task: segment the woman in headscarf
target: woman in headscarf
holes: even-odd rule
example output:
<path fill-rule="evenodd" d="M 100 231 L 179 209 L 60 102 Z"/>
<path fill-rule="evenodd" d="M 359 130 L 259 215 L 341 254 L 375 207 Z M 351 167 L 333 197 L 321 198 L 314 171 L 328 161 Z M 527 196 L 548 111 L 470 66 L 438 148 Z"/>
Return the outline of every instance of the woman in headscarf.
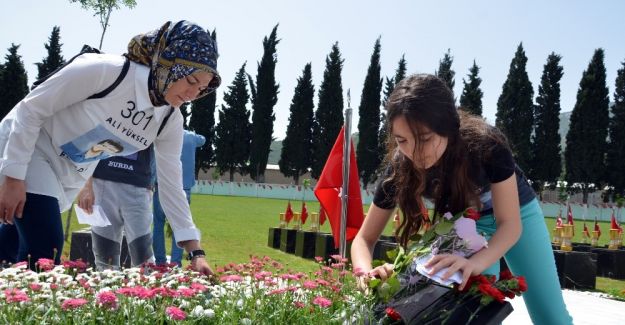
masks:
<path fill-rule="evenodd" d="M 161 202 L 180 246 L 189 251 L 194 269 L 206 274 L 212 274 L 200 246 L 200 234 L 194 225 L 182 185 L 180 155 L 183 136 L 183 117 L 178 109 L 182 104 L 209 94 L 221 83 L 216 67 L 217 46 L 206 30 L 185 20 L 174 24 L 167 22 L 160 29 L 137 36 L 131 39 L 126 56 L 103 54 L 83 54 L 57 72 L 27 95 L 0 123 L 0 222 L 0 245 L 5 252 L 17 252 L 18 243 L 10 233 L 16 228 L 5 224 L 15 224 L 19 237 L 18 261 L 28 260 L 32 269 L 39 258 L 50 258 L 59 264 L 63 245 L 63 232 L 60 212 L 68 209 L 79 191 L 91 176 L 98 161 L 73 160 L 66 152 L 85 151 L 103 140 L 114 140 L 123 150 L 111 154 L 125 156 L 145 149 L 153 143 L 154 147 Z M 107 90 L 105 97 L 93 96 Z M 10 261 L 14 256 L 0 256 Z M 103 154 L 100 159 L 109 157 Z"/>

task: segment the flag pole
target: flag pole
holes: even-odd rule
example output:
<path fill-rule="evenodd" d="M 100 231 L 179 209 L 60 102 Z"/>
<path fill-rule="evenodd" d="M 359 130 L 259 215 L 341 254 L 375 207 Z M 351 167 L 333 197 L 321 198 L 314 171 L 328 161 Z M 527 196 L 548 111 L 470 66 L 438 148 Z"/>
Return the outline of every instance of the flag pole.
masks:
<path fill-rule="evenodd" d="M 347 108 L 345 112 L 344 133 L 343 162 L 343 181 L 341 193 L 341 207 L 340 238 L 339 254 L 343 257 L 346 258 L 346 229 L 348 206 L 348 194 L 350 170 L 350 160 L 351 152 L 350 154 L 351 144 L 351 121 L 352 111 L 351 104 L 350 91 L 348 88 L 347 95 Z"/>

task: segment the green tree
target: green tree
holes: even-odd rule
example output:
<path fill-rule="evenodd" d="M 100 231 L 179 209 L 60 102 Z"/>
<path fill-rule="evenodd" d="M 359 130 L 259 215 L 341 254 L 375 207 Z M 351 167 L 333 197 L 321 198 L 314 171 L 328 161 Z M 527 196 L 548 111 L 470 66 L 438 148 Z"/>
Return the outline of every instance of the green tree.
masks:
<path fill-rule="evenodd" d="M 255 90 L 253 91 L 252 102 L 253 111 L 252 116 L 252 141 L 250 155 L 250 175 L 256 182 L 260 183 L 264 182 L 264 175 L 270 151 L 270 146 L 273 139 L 273 125 L 275 118 L 275 114 L 273 109 L 278 100 L 277 96 L 279 87 L 275 79 L 275 67 L 277 62 L 276 47 L 280 41 L 277 37 L 277 31 L 278 25 L 276 25 L 269 36 L 264 38 L 263 43 L 264 53 L 257 70 L 256 83 L 251 85 Z"/>
<path fill-rule="evenodd" d="M 38 74 L 37 79 L 40 79 L 48 75 L 63 65 L 65 61 L 61 53 L 61 46 L 64 45 L 60 43 L 60 27 L 54 26 L 50 37 L 49 38 L 49 43 L 45 44 L 44 45 L 47 51 L 47 57 L 43 59 L 41 63 L 36 63 L 38 70 Z"/>
<path fill-rule="evenodd" d="M 605 180 L 605 162 L 607 147 L 607 141 L 609 121 L 609 95 L 606 83 L 606 70 L 604 64 L 604 50 L 600 48 L 595 51 L 587 69 L 583 73 L 578 91 L 576 103 L 570 117 L 570 128 L 566 137 L 565 161 L 566 171 L 566 179 L 569 184 L 578 183 L 582 186 L 583 202 L 587 203 L 589 184 L 594 183 L 595 187 Z"/>
<path fill-rule="evenodd" d="M 236 75 L 232 84 L 224 94 L 224 101 L 227 105 L 221 105 L 221 110 L 219 110 L 219 122 L 216 127 L 215 134 L 215 160 L 220 176 L 229 171 L 230 181 L 234 181 L 234 173 L 237 171 L 244 175 L 247 170 L 247 164 L 250 152 L 251 132 L 251 125 L 249 121 L 250 113 L 246 106 L 250 98 L 248 93 L 245 69 L 245 62 Z"/>
<path fill-rule="evenodd" d="M 405 55 L 402 56 L 398 63 L 398 66 L 395 72 L 395 76 L 389 79 L 387 76 L 384 91 L 384 98 L 382 102 L 383 108 L 385 108 L 387 103 L 388 99 L 394 90 L 396 85 L 405 78 L 407 67 L 406 69 L 406 64 Z M 378 151 L 380 155 L 379 159 L 381 163 L 382 162 L 386 153 L 387 146 L 388 128 L 384 109 L 380 115 L 380 125 Z"/>
<path fill-rule="evenodd" d="M 2 73 L 0 75 L 0 120 L 4 118 L 18 102 L 24 98 L 28 92 L 27 76 L 21 56 L 18 53 L 19 45 L 12 44 L 8 51 L 9 52 L 5 57 L 6 62 L 3 65 Z"/>
<path fill-rule="evenodd" d="M 511 146 L 517 163 L 525 172 L 529 170 L 531 155 L 531 135 L 533 124 L 533 89 L 526 71 L 527 58 L 524 51 L 521 43 L 518 47 L 514 57 L 511 62 L 508 76 L 502 88 L 502 93 L 499 98 L 497 103 L 496 124 L 499 129 L 507 136 Z"/>
<path fill-rule="evenodd" d="M 482 103 L 483 93 L 480 87 L 482 80 L 478 75 L 480 70 L 474 59 L 473 64 L 469 70 L 468 78 L 468 82 L 463 79 L 463 91 L 460 98 L 460 104 L 462 108 L 471 113 L 475 115 L 482 116 Z"/>
<path fill-rule="evenodd" d="M 618 71 L 615 84 L 614 101 L 612 108 L 612 115 L 609 126 L 609 135 L 610 141 L 607 158 L 607 167 L 609 183 L 614 187 L 615 192 L 621 196 L 625 195 L 625 141 L 623 141 L 625 138 L 625 60 Z"/>
<path fill-rule="evenodd" d="M 380 164 L 379 140 L 381 93 L 383 81 L 381 77 L 380 54 L 381 45 L 379 37 L 375 42 L 373 52 L 370 59 L 370 63 L 364 83 L 359 108 L 359 117 L 358 128 L 360 137 L 356 150 L 358 167 L 361 181 L 365 186 L 370 183 Z"/>
<path fill-rule="evenodd" d="M 205 144 L 199 148 L 196 154 L 196 162 L 195 166 L 196 170 L 196 175 L 200 168 L 206 172 L 214 160 L 214 156 L 213 147 L 215 135 L 215 120 L 214 116 L 216 103 L 216 92 L 212 92 L 206 96 L 196 100 L 191 107 L 191 119 L 189 123 L 189 128 L 198 134 L 203 135 L 206 140 Z M 216 41 L 217 39 L 215 30 L 214 29 L 210 36 Z"/>
<path fill-rule="evenodd" d="M 114 9 L 119 9 L 122 5 L 127 7 L 131 9 L 136 6 L 136 0 L 70 0 L 70 3 L 80 3 L 83 9 L 89 10 L 93 10 L 95 16 L 99 16 L 100 24 L 102 28 L 102 33 L 100 38 L 99 49 L 103 48 L 102 47 L 104 36 L 109 25 L 110 17 Z"/>
<path fill-rule="evenodd" d="M 449 49 L 444 55 L 443 59 L 439 61 L 439 67 L 435 74 L 440 78 L 445 81 L 445 82 L 452 92 L 453 94 L 455 83 L 454 77 L 456 72 L 452 68 L 453 58 L 450 53 L 450 49 Z"/>
<path fill-rule="evenodd" d="M 293 177 L 295 184 L 299 184 L 299 177 L 306 173 L 311 164 L 312 154 L 312 140 L 314 99 L 314 86 L 312 80 L 311 64 L 309 62 L 304 68 L 302 76 L 298 80 L 297 84 L 295 88 L 290 108 L 290 116 L 285 138 L 282 143 L 281 156 L 279 163 L 280 170 L 283 175 L 287 177 Z"/>
<path fill-rule="evenodd" d="M 344 107 L 343 98 L 342 79 L 341 74 L 344 60 L 341 57 L 338 42 L 333 44 L 331 52 L 326 58 L 326 66 L 323 79 L 319 91 L 319 97 L 317 109 L 315 113 L 315 118 L 313 132 L 313 156 L 311 176 L 317 180 L 320 176 L 326 161 L 338 134 L 344 123 L 343 108 Z"/>
<path fill-rule="evenodd" d="M 535 126 L 532 140 L 533 144 L 533 149 L 531 165 L 529 172 L 530 177 L 537 190 L 541 191 L 544 182 L 555 183 L 561 174 L 562 166 L 559 127 L 559 116 L 561 108 L 560 103 L 560 81 L 563 75 L 563 67 L 559 64 L 562 57 L 552 52 L 548 57 L 544 67 L 535 107 Z"/>

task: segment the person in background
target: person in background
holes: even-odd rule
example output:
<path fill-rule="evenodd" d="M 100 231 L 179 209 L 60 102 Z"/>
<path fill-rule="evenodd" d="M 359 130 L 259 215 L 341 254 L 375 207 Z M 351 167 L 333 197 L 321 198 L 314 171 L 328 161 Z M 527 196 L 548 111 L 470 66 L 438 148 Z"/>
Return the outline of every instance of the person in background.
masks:
<path fill-rule="evenodd" d="M 183 169 L 183 188 L 185 192 L 188 203 L 191 204 L 191 189 L 195 184 L 195 163 L 196 149 L 204 145 L 206 141 L 205 137 L 185 129 L 184 134 L 182 150 L 180 158 Z M 155 258 L 155 263 L 158 265 L 167 263 L 165 247 L 165 234 L 164 230 L 166 217 L 159 200 L 158 189 L 158 181 L 156 181 L 153 203 L 153 231 L 152 236 L 153 240 L 152 245 Z M 171 257 L 170 263 L 181 266 L 182 258 L 182 250 L 175 245 L 176 241 L 175 234 L 172 234 Z"/>
<path fill-rule="evenodd" d="M 99 271 L 106 269 L 119 269 L 122 240 L 125 235 L 132 266 L 134 267 L 153 260 L 151 229 L 152 219 L 150 206 L 152 201 L 152 174 L 151 163 L 153 159 L 153 146 L 146 149 L 130 155 L 121 157 L 116 156 L 100 161 L 92 176 L 78 194 L 78 206 L 89 213 L 93 213 L 93 205 L 99 205 L 109 221 L 111 225 L 103 227 L 91 226 L 92 245 L 96 266 Z"/>

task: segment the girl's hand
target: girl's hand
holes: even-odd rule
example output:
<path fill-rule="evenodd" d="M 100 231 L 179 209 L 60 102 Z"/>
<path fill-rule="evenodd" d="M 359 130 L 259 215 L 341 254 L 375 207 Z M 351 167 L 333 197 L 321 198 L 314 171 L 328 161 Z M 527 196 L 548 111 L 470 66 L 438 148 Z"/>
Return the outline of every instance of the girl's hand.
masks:
<path fill-rule="evenodd" d="M 440 254 L 432 257 L 424 266 L 427 268 L 431 268 L 429 272 L 430 276 L 445 268 L 448 268 L 442 277 L 442 280 L 446 280 L 451 276 L 458 271 L 461 271 L 462 275 L 462 282 L 458 290 L 463 290 L 470 276 L 481 274 L 485 269 L 473 261 L 462 256 L 446 254 Z"/>
<path fill-rule="evenodd" d="M 392 264 L 387 263 L 385 264 L 377 267 L 370 271 L 369 274 L 370 277 L 375 277 L 379 278 L 384 281 L 385 280 L 393 274 L 394 265 Z"/>
<path fill-rule="evenodd" d="M 26 188 L 24 180 L 16 179 L 5 175 L 5 181 L 0 187 L 0 223 L 4 223 L 13 224 L 14 217 L 21 218 L 22 216 L 24 206 L 26 199 Z"/>

